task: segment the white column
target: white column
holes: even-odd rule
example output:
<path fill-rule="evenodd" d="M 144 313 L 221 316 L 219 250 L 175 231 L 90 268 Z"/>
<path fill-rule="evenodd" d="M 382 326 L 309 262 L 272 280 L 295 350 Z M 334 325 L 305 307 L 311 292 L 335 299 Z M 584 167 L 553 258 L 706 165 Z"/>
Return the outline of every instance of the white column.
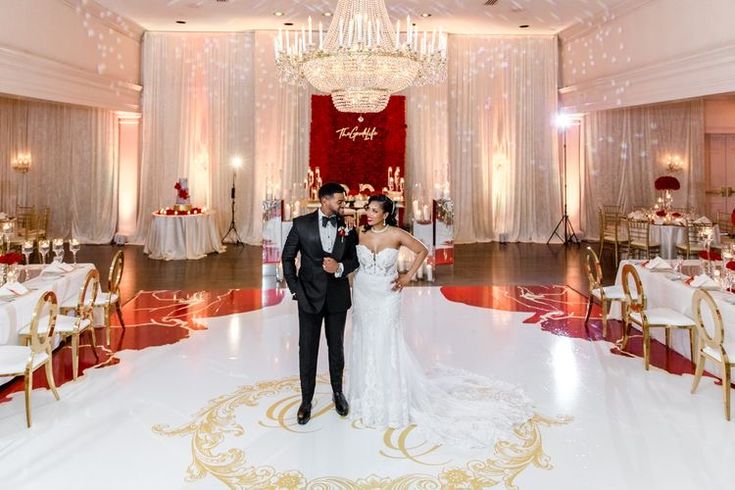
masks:
<path fill-rule="evenodd" d="M 118 206 L 118 223 L 117 234 L 128 237 L 135 234 L 138 208 L 140 161 L 141 150 L 140 145 L 140 113 L 117 112 L 119 137 L 118 141 L 119 149 L 118 153 L 119 163 Z"/>

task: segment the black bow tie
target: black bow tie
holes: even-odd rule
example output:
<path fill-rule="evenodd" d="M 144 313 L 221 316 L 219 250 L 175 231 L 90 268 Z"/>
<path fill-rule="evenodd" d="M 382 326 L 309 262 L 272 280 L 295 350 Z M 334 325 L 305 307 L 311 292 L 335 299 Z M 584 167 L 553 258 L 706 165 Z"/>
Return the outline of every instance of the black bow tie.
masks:
<path fill-rule="evenodd" d="M 329 217 L 325 216 L 322 216 L 322 227 L 326 227 L 328 223 L 330 223 L 334 226 L 336 227 L 338 222 L 338 218 L 337 215 L 333 215 Z"/>

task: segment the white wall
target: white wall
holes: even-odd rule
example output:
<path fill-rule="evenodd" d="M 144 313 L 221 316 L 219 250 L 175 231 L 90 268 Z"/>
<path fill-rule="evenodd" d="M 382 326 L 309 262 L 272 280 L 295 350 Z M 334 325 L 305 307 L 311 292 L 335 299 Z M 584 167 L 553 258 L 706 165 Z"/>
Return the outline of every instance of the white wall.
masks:
<path fill-rule="evenodd" d="M 601 18 L 589 25 L 573 27 L 560 34 L 561 72 L 561 105 L 574 113 L 653 103 L 735 91 L 735 0 L 631 0 L 623 10 Z"/>
<path fill-rule="evenodd" d="M 140 42 L 142 28 L 89 0 L 0 0 L 0 93 L 54 101 L 129 111 L 139 111 L 140 79 Z"/>

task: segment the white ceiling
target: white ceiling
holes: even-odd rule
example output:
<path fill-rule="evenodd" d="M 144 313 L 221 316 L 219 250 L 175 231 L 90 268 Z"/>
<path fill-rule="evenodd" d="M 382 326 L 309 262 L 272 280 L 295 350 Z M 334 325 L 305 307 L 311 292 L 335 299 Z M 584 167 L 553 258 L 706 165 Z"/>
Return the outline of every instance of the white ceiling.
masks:
<path fill-rule="evenodd" d="M 551 34 L 627 3 L 632 0 L 498 0 L 495 6 L 484 6 L 485 0 L 385 0 L 392 19 L 403 18 L 409 13 L 415 19 L 419 29 L 430 29 L 441 26 L 448 32 L 474 34 Z M 283 22 L 293 22 L 297 28 L 306 22 L 308 15 L 324 20 L 326 28 L 330 20 L 321 15 L 334 9 L 338 0 L 229 0 L 225 2 L 214 0 L 96 0 L 103 6 L 136 22 L 148 30 L 183 31 L 236 31 L 256 29 L 276 29 L 283 26 Z M 418 17 L 424 12 L 433 14 L 429 19 Z M 277 17 L 272 14 L 278 10 L 286 14 L 282 17 Z M 175 20 L 186 20 L 186 25 L 175 24 Z M 526 29 L 519 29 L 522 24 L 531 25 Z"/>

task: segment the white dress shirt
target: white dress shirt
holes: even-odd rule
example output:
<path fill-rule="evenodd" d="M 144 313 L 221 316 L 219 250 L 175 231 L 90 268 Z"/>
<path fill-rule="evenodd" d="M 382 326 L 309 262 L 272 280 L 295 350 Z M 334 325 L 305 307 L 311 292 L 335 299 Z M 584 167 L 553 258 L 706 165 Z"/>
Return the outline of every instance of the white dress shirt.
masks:
<path fill-rule="evenodd" d="M 318 208 L 318 225 L 320 237 L 323 249 L 326 253 L 331 254 L 333 250 L 337 234 L 337 226 L 329 222 L 324 227 L 322 224 L 322 218 L 327 216 Z M 339 262 L 337 271 L 334 276 L 338 278 L 343 275 L 344 268 L 343 264 Z"/>

